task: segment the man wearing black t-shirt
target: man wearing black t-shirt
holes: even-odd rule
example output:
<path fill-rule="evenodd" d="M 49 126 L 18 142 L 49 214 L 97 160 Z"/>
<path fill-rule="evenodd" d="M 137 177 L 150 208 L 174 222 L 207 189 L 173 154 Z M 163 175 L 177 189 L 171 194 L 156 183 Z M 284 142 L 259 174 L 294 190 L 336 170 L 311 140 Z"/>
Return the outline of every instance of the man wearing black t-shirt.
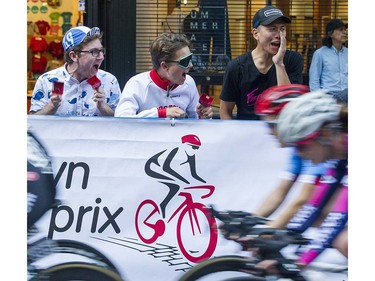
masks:
<path fill-rule="evenodd" d="M 232 60 L 228 64 L 224 76 L 222 91 L 220 95 L 220 119 L 233 119 L 233 112 L 235 105 L 237 108 L 237 119 L 258 120 L 259 118 L 254 111 L 254 106 L 259 95 L 266 89 L 272 86 L 295 83 L 302 84 L 303 59 L 302 55 L 297 52 L 286 49 L 286 24 L 291 23 L 290 18 L 283 15 L 282 11 L 273 6 L 267 6 L 258 11 L 253 18 L 253 27 L 252 34 L 257 43 L 257 45 L 255 49 Z"/>

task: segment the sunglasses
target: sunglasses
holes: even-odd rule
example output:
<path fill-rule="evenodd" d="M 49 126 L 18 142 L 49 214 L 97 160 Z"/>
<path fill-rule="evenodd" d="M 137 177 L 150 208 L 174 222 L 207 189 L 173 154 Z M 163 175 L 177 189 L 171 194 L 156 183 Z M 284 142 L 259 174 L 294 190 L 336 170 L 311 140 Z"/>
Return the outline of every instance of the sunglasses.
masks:
<path fill-rule="evenodd" d="M 184 69 L 188 68 L 192 62 L 192 58 L 193 54 L 192 53 L 184 57 L 177 61 L 171 60 L 166 60 L 166 62 L 174 62 L 179 64 L 177 65 Z"/>

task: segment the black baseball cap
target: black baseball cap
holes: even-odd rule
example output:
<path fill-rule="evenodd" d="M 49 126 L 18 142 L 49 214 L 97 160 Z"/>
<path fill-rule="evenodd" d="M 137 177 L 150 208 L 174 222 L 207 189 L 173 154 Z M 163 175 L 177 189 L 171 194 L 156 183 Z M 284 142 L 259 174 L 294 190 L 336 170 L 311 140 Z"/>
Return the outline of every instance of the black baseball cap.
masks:
<path fill-rule="evenodd" d="M 283 14 L 281 10 L 273 6 L 267 6 L 257 11 L 253 18 L 253 28 L 257 28 L 260 25 L 268 25 L 272 23 L 274 21 L 278 19 L 282 19 L 287 23 L 291 23 L 291 19 Z"/>
<path fill-rule="evenodd" d="M 344 22 L 343 22 L 339 19 L 335 19 L 331 20 L 331 21 L 327 23 L 326 28 L 326 34 L 328 34 L 330 32 L 334 31 L 334 30 L 343 26 L 348 27 L 348 24 L 344 24 Z"/>

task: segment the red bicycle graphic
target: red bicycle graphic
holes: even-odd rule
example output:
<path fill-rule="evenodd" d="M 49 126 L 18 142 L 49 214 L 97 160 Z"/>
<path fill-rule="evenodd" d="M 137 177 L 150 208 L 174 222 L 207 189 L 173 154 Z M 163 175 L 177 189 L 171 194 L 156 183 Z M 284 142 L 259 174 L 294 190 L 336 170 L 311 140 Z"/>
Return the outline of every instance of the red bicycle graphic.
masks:
<path fill-rule="evenodd" d="M 178 245 L 184 256 L 190 261 L 196 263 L 211 257 L 216 247 L 218 236 L 217 227 L 215 219 L 210 213 L 205 205 L 199 202 L 194 202 L 192 196 L 189 192 L 182 191 L 178 195 L 185 198 L 181 205 L 176 209 L 167 221 L 168 224 L 179 212 L 176 230 Z M 160 219 L 161 214 L 158 204 L 150 199 L 146 199 L 137 208 L 135 219 L 136 230 L 139 237 L 144 243 L 149 244 L 154 242 L 165 233 L 166 225 L 163 219 Z M 209 191 L 200 197 L 203 199 L 209 197 L 213 194 L 215 187 L 211 185 L 203 185 L 183 188 L 186 190 L 201 189 Z M 208 237 L 204 236 L 204 243 L 199 250 L 193 248 L 202 243 L 194 243 L 194 239 L 203 234 L 203 230 L 209 229 L 209 233 Z M 204 227 L 200 226 L 205 223 Z"/>

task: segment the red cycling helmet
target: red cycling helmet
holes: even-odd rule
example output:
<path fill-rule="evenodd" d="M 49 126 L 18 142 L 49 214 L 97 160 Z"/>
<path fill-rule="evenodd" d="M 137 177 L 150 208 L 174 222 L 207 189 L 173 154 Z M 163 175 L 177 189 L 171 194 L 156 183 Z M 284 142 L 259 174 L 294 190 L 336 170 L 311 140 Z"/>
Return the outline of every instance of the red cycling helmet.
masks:
<path fill-rule="evenodd" d="M 270 87 L 264 91 L 258 98 L 255 105 L 255 114 L 260 115 L 278 114 L 288 102 L 295 98 L 300 96 L 310 91 L 308 86 L 300 84 L 285 84 L 287 85 L 274 86 Z"/>

